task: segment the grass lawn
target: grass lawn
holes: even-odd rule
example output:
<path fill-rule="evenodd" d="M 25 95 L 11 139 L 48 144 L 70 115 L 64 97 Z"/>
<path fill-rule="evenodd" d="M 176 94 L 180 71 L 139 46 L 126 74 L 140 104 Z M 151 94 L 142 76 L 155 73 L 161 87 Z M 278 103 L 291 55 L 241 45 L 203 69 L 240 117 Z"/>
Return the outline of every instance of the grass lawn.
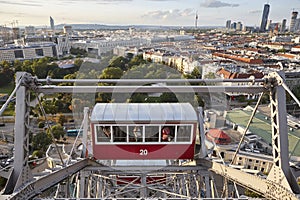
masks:
<path fill-rule="evenodd" d="M 3 116 L 14 116 L 15 112 L 15 110 L 14 109 L 6 108 L 2 115 Z"/>
<path fill-rule="evenodd" d="M 6 94 L 10 95 L 14 89 L 15 88 L 14 83 L 10 83 L 9 85 L 5 86 L 0 86 L 0 94 Z M 6 108 L 2 115 L 5 116 L 10 116 L 14 115 L 15 112 L 14 107 L 10 108 L 9 106 L 8 108 Z M 2 105 L 0 103 L 0 109 Z"/>
<path fill-rule="evenodd" d="M 268 143 L 272 143 L 272 136 L 271 121 L 264 118 L 266 117 L 259 113 L 256 113 L 256 114 L 249 128 L 250 131 L 255 134 L 261 137 Z M 250 118 L 251 112 L 249 112 L 241 110 L 235 110 L 228 112 L 226 117 L 229 121 L 234 122 L 241 126 L 246 127 L 247 124 Z M 293 131 L 288 131 L 289 148 L 289 152 L 294 156 L 300 156 L 300 130 L 295 130 Z"/>
<path fill-rule="evenodd" d="M 11 93 L 14 89 L 15 88 L 14 83 L 10 83 L 9 85 L 5 86 L 1 87 L 3 86 L 0 86 L 0 93 L 4 93 L 5 95 L 5 93 L 10 95 Z"/>

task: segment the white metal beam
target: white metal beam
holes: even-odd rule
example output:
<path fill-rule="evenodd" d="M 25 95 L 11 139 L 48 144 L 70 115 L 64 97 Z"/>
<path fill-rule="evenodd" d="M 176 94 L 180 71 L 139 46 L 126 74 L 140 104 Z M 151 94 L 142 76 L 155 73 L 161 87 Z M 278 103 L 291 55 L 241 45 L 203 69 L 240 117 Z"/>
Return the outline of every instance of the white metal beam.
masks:
<path fill-rule="evenodd" d="M 298 196 L 288 189 L 280 184 L 271 181 L 260 177 L 255 175 L 252 175 L 242 171 L 219 163 L 208 161 L 202 159 L 197 161 L 200 164 L 204 164 L 206 161 L 209 166 L 210 164 L 210 170 L 224 177 L 225 178 L 238 184 L 245 188 L 247 188 L 267 198 L 268 199 L 281 199 L 298 200 L 300 196 Z"/>
<path fill-rule="evenodd" d="M 57 93 L 112 93 L 157 93 L 162 92 L 185 93 L 192 93 L 190 92 L 199 93 L 220 93 L 224 92 L 229 93 L 248 93 L 252 94 L 259 93 L 267 91 L 263 86 L 252 85 L 238 86 L 174 86 L 170 85 L 164 86 L 62 86 L 49 85 L 45 86 L 37 86 L 37 92 L 42 93 L 48 94 Z"/>
<path fill-rule="evenodd" d="M 274 163 L 268 176 L 267 179 L 272 181 L 285 187 L 295 193 L 299 194 L 300 192 L 298 184 L 291 170 L 290 171 L 288 144 L 289 146 L 288 135 L 286 103 L 286 92 L 282 84 L 284 81 L 284 73 L 271 73 L 269 75 L 270 79 L 275 81 L 270 83 L 270 98 L 271 110 L 272 132 L 273 160 Z"/>

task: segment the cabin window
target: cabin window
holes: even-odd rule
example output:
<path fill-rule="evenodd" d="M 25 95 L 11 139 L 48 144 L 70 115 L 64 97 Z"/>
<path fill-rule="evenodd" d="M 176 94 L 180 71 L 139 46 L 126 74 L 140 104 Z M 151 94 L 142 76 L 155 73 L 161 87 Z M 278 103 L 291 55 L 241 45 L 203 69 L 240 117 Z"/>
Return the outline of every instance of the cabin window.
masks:
<path fill-rule="evenodd" d="M 145 142 L 158 142 L 159 140 L 159 126 L 145 126 Z"/>
<path fill-rule="evenodd" d="M 187 142 L 191 141 L 192 126 L 190 125 L 180 125 L 179 127 L 178 125 L 177 132 L 177 136 L 176 141 L 179 142 Z"/>
<path fill-rule="evenodd" d="M 179 143 L 184 142 L 184 143 L 192 141 L 193 129 L 192 125 L 186 125 L 180 124 L 182 125 L 162 124 L 146 124 L 128 125 L 124 124 L 116 125 L 110 125 L 106 124 L 100 125 L 99 124 L 94 126 L 95 130 L 95 137 L 97 143 L 112 143 L 110 142 L 119 143 L 144 142 L 147 143 L 159 143 L 172 142 Z"/>
<path fill-rule="evenodd" d="M 143 142 L 143 131 L 144 129 L 143 128 L 145 127 L 138 125 L 134 126 L 128 126 L 129 136 L 129 142 Z"/>
<path fill-rule="evenodd" d="M 169 126 L 162 126 L 161 131 L 161 136 L 160 138 L 161 142 L 170 142 L 174 141 L 175 133 L 175 126 L 171 126 L 167 125 Z"/>
<path fill-rule="evenodd" d="M 111 126 L 97 126 L 95 127 L 96 129 L 97 142 L 110 142 L 111 140 Z"/>
<path fill-rule="evenodd" d="M 116 142 L 127 142 L 127 126 L 114 126 L 112 127 L 113 131 L 113 141 Z"/>

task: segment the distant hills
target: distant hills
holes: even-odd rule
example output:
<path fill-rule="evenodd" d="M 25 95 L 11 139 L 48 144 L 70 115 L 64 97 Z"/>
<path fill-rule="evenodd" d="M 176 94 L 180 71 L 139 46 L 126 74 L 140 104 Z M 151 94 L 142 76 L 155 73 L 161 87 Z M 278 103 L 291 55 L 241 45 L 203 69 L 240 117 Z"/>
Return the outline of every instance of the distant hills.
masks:
<path fill-rule="evenodd" d="M 183 26 L 168 26 L 148 25 L 113 25 L 93 24 L 60 24 L 55 26 L 56 29 L 64 29 L 62 28 L 66 25 L 68 25 L 72 26 L 72 29 L 77 30 L 127 30 L 130 28 L 134 28 L 142 30 L 167 30 L 184 28 L 185 29 L 190 29 L 195 28 L 190 26 L 191 27 L 186 26 L 182 27 Z M 202 26 L 204 27 L 199 27 L 199 29 L 218 28 L 220 27 L 212 26 Z"/>

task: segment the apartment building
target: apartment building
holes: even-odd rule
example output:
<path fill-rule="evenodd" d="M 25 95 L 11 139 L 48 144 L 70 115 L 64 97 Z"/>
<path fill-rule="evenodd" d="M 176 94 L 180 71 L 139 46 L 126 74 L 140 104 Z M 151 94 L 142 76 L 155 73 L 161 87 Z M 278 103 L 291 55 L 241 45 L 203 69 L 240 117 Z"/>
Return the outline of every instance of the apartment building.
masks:
<path fill-rule="evenodd" d="M 0 48 L 0 61 L 7 60 L 5 61 L 23 60 L 34 59 L 44 57 L 57 57 L 58 55 L 57 46 L 54 44 L 43 44 L 45 45 L 25 46 L 21 46 L 17 47 L 17 46 L 2 48 Z"/>

